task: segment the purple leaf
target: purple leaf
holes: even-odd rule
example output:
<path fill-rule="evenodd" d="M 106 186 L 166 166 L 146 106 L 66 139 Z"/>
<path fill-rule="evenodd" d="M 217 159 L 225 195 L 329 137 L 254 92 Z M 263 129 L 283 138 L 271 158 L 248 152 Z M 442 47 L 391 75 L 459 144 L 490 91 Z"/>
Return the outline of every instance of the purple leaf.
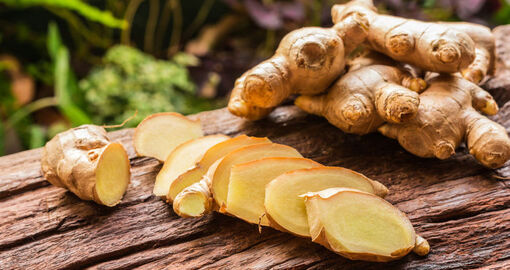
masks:
<path fill-rule="evenodd" d="M 305 13 L 305 9 L 304 5 L 300 2 L 277 2 L 276 6 L 279 12 L 282 16 L 283 18 L 294 21 L 295 22 L 300 22 L 304 21 L 306 15 Z"/>
<path fill-rule="evenodd" d="M 279 29 L 283 27 L 283 22 L 276 5 L 265 6 L 258 1 L 254 0 L 243 0 L 246 9 L 250 16 L 260 27 L 273 30 Z"/>

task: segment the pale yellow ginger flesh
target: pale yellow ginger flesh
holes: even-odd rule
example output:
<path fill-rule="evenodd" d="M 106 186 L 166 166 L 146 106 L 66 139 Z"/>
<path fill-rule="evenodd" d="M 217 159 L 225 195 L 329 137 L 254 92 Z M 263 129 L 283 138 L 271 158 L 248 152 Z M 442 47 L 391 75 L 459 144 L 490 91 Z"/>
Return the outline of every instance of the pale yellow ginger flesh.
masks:
<path fill-rule="evenodd" d="M 46 179 L 55 186 L 66 188 L 83 200 L 92 200 L 99 204 L 113 206 L 120 202 L 130 182 L 130 165 L 128 156 L 122 144 L 111 143 L 104 128 L 92 125 L 84 125 L 58 134 L 45 145 L 41 162 L 41 169 Z"/>
<path fill-rule="evenodd" d="M 337 188 L 333 188 L 314 193 L 303 194 L 312 240 L 349 259 L 382 262 L 390 261 L 403 257 L 415 248 L 417 238 L 413 227 L 406 215 L 388 202 L 373 194 L 353 189 Z"/>
<path fill-rule="evenodd" d="M 218 134 L 216 135 L 211 135 L 190 140 L 179 145 L 168 156 L 162 168 L 157 176 L 153 191 L 154 195 L 159 196 L 166 197 L 171 183 L 182 174 L 196 165 L 200 160 L 208 149 L 221 142 L 228 140 L 229 136 Z"/>
<path fill-rule="evenodd" d="M 381 183 L 372 180 L 360 174 L 348 169 L 337 167 L 318 167 L 320 168 L 302 169 L 285 173 L 277 177 L 266 186 L 264 207 L 265 205 L 266 215 L 269 219 L 271 226 L 283 231 L 287 231 L 296 235 L 305 237 L 309 237 L 310 235 L 304 202 L 299 196 L 308 192 L 317 192 L 328 188 L 341 187 L 352 188 L 371 193 L 384 197 L 388 191 Z"/>
<path fill-rule="evenodd" d="M 134 136 L 134 146 L 136 151 L 139 156 L 144 156 L 153 157 L 161 161 L 165 161 L 169 154 L 179 145 L 189 140 L 202 137 L 203 133 L 199 119 L 195 121 L 187 118 L 180 114 L 171 112 L 153 114 L 145 118 L 136 128 Z"/>
<path fill-rule="evenodd" d="M 269 157 L 302 157 L 297 150 L 291 147 L 284 145 L 272 143 L 267 144 L 261 144 L 246 146 L 233 151 L 225 156 L 215 165 L 216 167 L 211 166 L 205 177 L 198 182 L 184 189 L 176 198 L 173 205 L 177 204 L 181 207 L 184 196 L 195 195 L 200 192 L 203 198 L 211 197 L 215 201 L 211 205 L 208 200 L 204 200 L 204 212 L 199 215 L 203 215 L 208 213 L 215 209 L 222 213 L 225 213 L 230 175 L 231 166 Z"/>
<path fill-rule="evenodd" d="M 173 202 L 173 209 L 176 214 L 182 217 L 199 217 L 210 212 L 214 207 L 212 196 L 210 189 L 211 180 L 219 164 L 223 158 L 220 158 L 210 166 L 208 170 L 201 180 L 183 189 L 175 198 Z"/>
<path fill-rule="evenodd" d="M 211 187 L 213 198 L 216 204 L 220 207 L 219 212 L 225 212 L 231 169 L 235 165 L 269 157 L 291 157 L 302 158 L 302 155 L 295 149 L 289 146 L 273 143 L 269 144 L 263 144 L 248 146 L 238 149 L 226 155 L 215 170 L 210 187 Z"/>
<path fill-rule="evenodd" d="M 259 224 L 265 226 L 269 226 L 269 222 L 265 214 L 264 202 L 266 185 L 278 176 L 286 172 L 301 169 L 318 167 L 323 165 L 308 159 L 301 158 L 270 157 L 233 166 L 231 170 L 230 180 L 228 188 L 227 202 L 226 212 L 250 223 Z"/>
<path fill-rule="evenodd" d="M 167 197 L 167 201 L 172 202 L 180 192 L 189 186 L 200 181 L 211 165 L 216 161 L 232 151 L 244 146 L 266 143 L 271 143 L 270 139 L 251 137 L 244 135 L 240 135 L 240 136 L 221 142 L 213 146 L 205 152 L 203 156 L 197 164 L 192 168 L 183 173 L 169 185 Z"/>

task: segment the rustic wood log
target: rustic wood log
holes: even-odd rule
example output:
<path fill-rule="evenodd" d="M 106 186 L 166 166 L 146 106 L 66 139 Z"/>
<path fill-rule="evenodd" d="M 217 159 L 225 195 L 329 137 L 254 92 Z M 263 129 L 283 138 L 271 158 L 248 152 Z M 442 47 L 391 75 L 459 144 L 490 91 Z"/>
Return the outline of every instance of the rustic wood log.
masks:
<path fill-rule="evenodd" d="M 267 228 L 259 234 L 257 227 L 234 218 L 215 213 L 199 219 L 182 219 L 173 213 L 171 206 L 152 195 L 154 179 L 161 166 L 155 159 L 136 157 L 132 144 L 133 129 L 111 132 L 112 140 L 121 142 L 127 148 L 132 166 L 131 184 L 122 202 L 113 209 L 80 200 L 70 192 L 50 185 L 41 175 L 40 166 L 41 148 L 0 158 L 0 269 L 56 269 L 91 268 L 96 269 L 169 268 L 173 269 L 220 268 L 264 269 L 268 268 L 357 269 L 463 269 L 485 267 L 492 269 L 510 269 L 510 163 L 496 171 L 481 167 L 463 146 L 454 157 L 444 161 L 418 158 L 406 152 L 394 141 L 377 134 L 362 136 L 344 134 L 321 118 L 308 115 L 292 105 L 276 109 L 267 120 L 248 122 L 231 115 L 224 109 L 199 114 L 190 117 L 201 118 L 206 134 L 221 133 L 231 135 L 244 134 L 268 137 L 274 141 L 296 147 L 304 156 L 328 165 L 342 166 L 356 170 L 389 186 L 390 193 L 387 199 L 408 214 L 418 233 L 429 240 L 432 250 L 426 258 L 411 254 L 401 260 L 385 264 L 349 261 L 306 239 L 299 238 Z M 510 97 L 510 81 L 506 75 L 510 70 L 510 55 L 508 43 L 502 44 L 510 37 L 510 26 L 496 28 L 498 44 L 496 75 L 485 83 L 484 87 L 497 95 L 500 104 L 507 103 L 493 119 L 510 129 L 510 103 L 506 97 Z"/>

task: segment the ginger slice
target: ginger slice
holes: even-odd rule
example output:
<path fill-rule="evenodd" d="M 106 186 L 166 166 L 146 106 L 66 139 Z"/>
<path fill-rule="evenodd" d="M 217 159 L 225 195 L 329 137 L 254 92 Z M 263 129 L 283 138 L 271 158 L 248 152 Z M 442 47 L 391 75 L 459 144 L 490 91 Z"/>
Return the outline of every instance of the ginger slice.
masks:
<path fill-rule="evenodd" d="M 211 184 L 210 186 L 215 203 L 220 207 L 219 211 L 225 213 L 229 183 L 231 172 L 231 168 L 235 165 L 269 157 L 293 157 L 302 158 L 302 155 L 295 149 L 289 146 L 273 143 L 269 144 L 263 144 L 248 146 L 238 149 L 226 155 L 218 165 L 211 180 Z"/>
<path fill-rule="evenodd" d="M 153 157 L 161 161 L 165 161 L 169 154 L 179 145 L 189 140 L 204 136 L 199 119 L 195 121 L 187 118 L 180 114 L 172 112 L 165 112 L 153 114 L 145 118 L 136 128 L 134 136 L 134 145 L 137 155 Z"/>
<path fill-rule="evenodd" d="M 189 213 L 181 214 L 182 210 L 191 208 L 183 205 L 188 201 L 194 203 L 200 199 L 203 203 L 202 212 L 195 212 L 195 217 L 201 216 L 215 210 L 225 214 L 226 208 L 226 203 L 229 184 L 231 166 L 269 157 L 302 157 L 297 150 L 291 147 L 284 145 L 272 143 L 260 144 L 246 146 L 233 151 L 222 158 L 210 167 L 206 175 L 198 182 L 184 189 L 176 198 L 174 202 L 174 209 L 176 213 L 184 217 L 194 216 Z M 215 200 L 212 204 L 210 198 Z M 179 209 L 175 209 L 178 205 Z"/>
<path fill-rule="evenodd" d="M 125 192 L 130 182 L 130 165 L 128 156 L 123 146 L 118 143 L 111 143 L 104 128 L 92 125 L 84 125 L 58 134 L 45 145 L 41 163 L 41 169 L 46 179 L 55 186 L 66 188 L 83 200 L 92 200 L 99 204 L 111 207 L 119 203 Z"/>
<path fill-rule="evenodd" d="M 331 188 L 315 193 L 311 192 L 303 195 L 310 228 L 310 233 L 313 241 L 351 260 L 362 260 L 380 262 L 385 262 L 401 258 L 407 254 L 415 248 L 417 236 L 412 225 L 406 215 L 388 202 L 373 194 L 353 189 L 341 188 Z M 426 242 L 423 238 L 419 237 L 421 246 Z"/>
<path fill-rule="evenodd" d="M 156 196 L 161 196 L 166 197 L 171 183 L 183 173 L 194 166 L 203 156 L 205 152 L 213 146 L 229 139 L 229 137 L 221 134 L 211 135 L 190 140 L 177 146 L 166 159 L 164 164 L 157 176 L 153 191 Z"/>
<path fill-rule="evenodd" d="M 167 201 L 172 202 L 180 192 L 189 186 L 200 181 L 211 165 L 217 160 L 234 150 L 244 146 L 265 143 L 271 143 L 270 139 L 251 137 L 244 135 L 240 135 L 240 136 L 218 143 L 207 150 L 199 162 L 192 168 L 182 174 L 170 184 L 167 196 Z"/>
<path fill-rule="evenodd" d="M 269 226 L 269 221 L 264 215 L 265 211 L 264 206 L 265 188 L 268 183 L 278 176 L 286 172 L 295 170 L 322 166 L 323 165 L 309 159 L 301 158 L 275 157 L 270 157 L 233 166 L 231 172 L 226 205 L 226 212 L 246 221 L 251 223 Z"/>
<path fill-rule="evenodd" d="M 299 196 L 308 192 L 317 192 L 326 189 L 336 187 L 341 187 L 352 188 L 375 194 L 379 196 L 384 197 L 388 192 L 387 188 L 380 183 L 351 170 L 339 167 L 317 167 L 319 168 L 303 169 L 297 170 L 285 173 L 277 177 L 266 186 L 264 206 L 271 226 L 283 231 L 286 231 L 299 236 L 305 237 L 309 237 L 310 235 L 304 202 Z"/>

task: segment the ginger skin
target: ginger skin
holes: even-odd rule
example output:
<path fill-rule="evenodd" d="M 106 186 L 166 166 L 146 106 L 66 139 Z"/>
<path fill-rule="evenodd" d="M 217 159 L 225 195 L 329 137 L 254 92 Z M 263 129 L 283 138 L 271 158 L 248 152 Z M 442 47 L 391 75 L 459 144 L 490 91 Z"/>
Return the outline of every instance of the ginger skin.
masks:
<path fill-rule="evenodd" d="M 111 143 L 104 128 L 92 125 L 84 125 L 58 134 L 45 145 L 41 163 L 41 167 L 44 177 L 53 185 L 67 189 L 83 200 L 91 200 L 106 206 L 114 206 L 120 201 L 128 186 L 130 179 L 130 166 L 128 156 L 122 144 Z"/>
<path fill-rule="evenodd" d="M 236 81 L 228 106 L 229 111 L 233 114 L 251 120 L 261 119 L 271 112 L 273 108 L 277 106 L 292 94 L 301 94 L 312 95 L 321 93 L 340 75 L 344 72 L 345 62 L 345 57 L 360 44 L 365 40 L 367 24 L 365 20 L 357 14 L 353 14 L 331 28 L 305 27 L 291 32 L 282 39 L 274 55 L 246 72 Z"/>
<path fill-rule="evenodd" d="M 498 124 L 481 115 L 478 111 L 491 115 L 497 114 L 498 106 L 489 93 L 467 80 L 457 76 L 444 74 L 433 78 L 429 81 L 430 87 L 420 95 L 420 103 L 416 117 L 403 124 L 394 124 L 388 123 L 380 127 L 379 131 L 385 136 L 395 139 L 408 151 L 420 157 L 436 157 L 440 159 L 445 159 L 453 155 L 457 147 L 465 140 L 470 153 L 483 165 L 490 168 L 499 168 L 510 158 L 510 140 L 504 128 Z"/>
<path fill-rule="evenodd" d="M 490 28 L 478 24 L 463 22 L 444 22 L 443 24 L 449 27 L 465 33 L 470 36 L 475 43 L 475 59 L 468 67 L 461 70 L 461 73 L 464 78 L 476 84 L 480 83 L 487 74 L 493 69 L 494 57 L 495 40 Z"/>
<path fill-rule="evenodd" d="M 372 0 L 356 0 L 343 4 L 333 6 L 332 11 L 333 22 L 338 23 L 349 17 L 350 14 L 355 13 L 360 14 L 366 18 L 369 22 L 368 35 L 366 41 L 366 45 L 373 49 L 386 55 L 397 61 L 411 64 L 428 71 L 454 73 L 468 67 L 473 61 L 475 57 L 475 44 L 471 38 L 465 33 L 444 25 L 436 23 L 424 22 L 387 15 L 378 14 Z"/>
<path fill-rule="evenodd" d="M 400 123 L 412 118 L 416 115 L 419 103 L 419 93 L 426 87 L 426 83 L 422 79 L 413 77 L 401 67 L 385 65 L 370 65 L 374 63 L 383 63 L 388 61 L 383 57 L 375 59 L 381 55 L 373 55 L 369 57 L 360 57 L 353 61 L 349 71 L 330 87 L 327 94 L 315 96 L 300 96 L 295 101 L 296 105 L 307 112 L 325 117 L 329 122 L 347 133 L 364 134 L 376 131 L 385 121 L 393 123 Z M 367 64 L 370 66 L 360 67 Z"/>

